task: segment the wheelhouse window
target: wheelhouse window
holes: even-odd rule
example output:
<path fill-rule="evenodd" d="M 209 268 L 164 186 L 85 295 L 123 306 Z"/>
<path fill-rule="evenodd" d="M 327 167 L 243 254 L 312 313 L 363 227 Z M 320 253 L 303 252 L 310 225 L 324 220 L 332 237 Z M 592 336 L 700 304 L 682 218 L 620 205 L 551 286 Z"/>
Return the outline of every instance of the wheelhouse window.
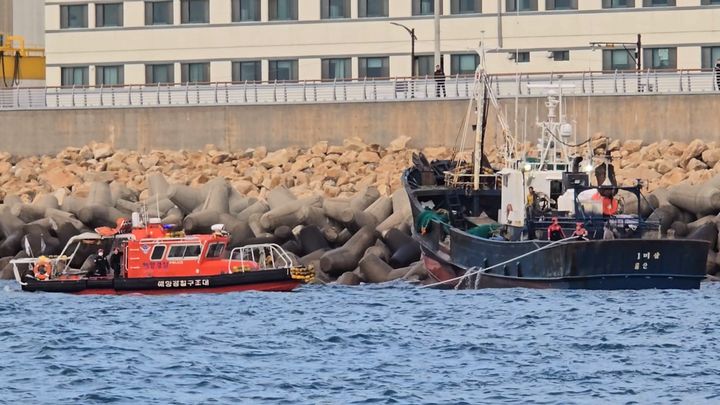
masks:
<path fill-rule="evenodd" d="M 88 5 L 64 5 L 60 7 L 61 15 L 61 22 L 60 27 L 64 29 L 77 28 L 88 28 Z"/>
<path fill-rule="evenodd" d="M 154 245 L 151 255 L 151 260 L 156 261 L 162 260 L 164 256 L 164 254 L 166 250 L 166 246 L 164 245 L 156 245 L 155 247 Z"/>
<path fill-rule="evenodd" d="M 603 0 L 602 7 L 605 8 L 634 8 L 635 6 L 635 0 Z"/>
<path fill-rule="evenodd" d="M 279 21 L 298 20 L 298 0 L 269 0 L 268 5 L 269 3 L 269 20 L 273 21 Z"/>
<path fill-rule="evenodd" d="M 210 64 L 206 62 L 202 63 L 186 63 L 181 65 L 181 81 L 184 83 L 208 83 L 210 80 Z"/>
<path fill-rule="evenodd" d="M 388 0 L 358 0 L 358 16 L 361 18 L 384 17 L 388 17 Z"/>
<path fill-rule="evenodd" d="M 330 59 L 323 59 L 321 63 L 322 63 L 322 79 L 326 80 L 341 79 L 347 79 L 351 77 L 351 58 L 332 58 Z"/>
<path fill-rule="evenodd" d="M 111 85 L 109 86 L 124 85 L 124 70 L 122 65 L 116 65 L 114 66 L 96 66 L 96 85 Z"/>
<path fill-rule="evenodd" d="M 96 4 L 95 8 L 96 12 L 96 27 L 119 27 L 123 26 L 123 3 L 103 3 L 101 4 Z"/>
<path fill-rule="evenodd" d="M 321 19 L 337 19 L 350 18 L 350 0 L 321 0 Z"/>
<path fill-rule="evenodd" d="M 644 62 L 643 60 L 643 67 L 653 69 L 675 69 L 677 65 L 676 52 L 677 52 L 676 48 L 645 48 L 643 51 Z"/>
<path fill-rule="evenodd" d="M 482 0 L 451 0 L 451 14 L 461 14 L 482 13 Z"/>
<path fill-rule="evenodd" d="M 202 23 L 209 23 L 209 0 L 181 0 L 181 21 L 183 24 Z"/>
<path fill-rule="evenodd" d="M 514 12 L 519 11 L 519 12 L 532 11 L 537 11 L 538 7 L 537 0 L 506 0 L 506 11 L 510 12 Z"/>
<path fill-rule="evenodd" d="M 89 84 L 88 76 L 89 66 L 77 66 L 73 67 L 61 67 L 61 86 L 85 86 Z"/>
<path fill-rule="evenodd" d="M 154 64 L 152 65 L 146 65 L 146 83 L 151 84 L 174 84 L 174 68 L 173 64 Z"/>
<path fill-rule="evenodd" d="M 546 10 L 576 10 L 578 7 L 578 0 L 546 0 Z"/>
<path fill-rule="evenodd" d="M 256 21 L 260 21 L 260 0 L 232 0 L 232 22 Z"/>
<path fill-rule="evenodd" d="M 173 24 L 173 1 L 145 1 L 145 25 L 169 25 Z"/>
<path fill-rule="evenodd" d="M 225 248 L 225 244 L 223 243 L 213 243 L 209 245 L 207 254 L 206 255 L 207 258 L 216 258 L 221 257 L 222 254 Z"/>
<path fill-rule="evenodd" d="M 261 65 L 260 61 L 243 61 L 241 62 L 233 62 L 232 69 L 232 82 L 261 82 Z"/>
<path fill-rule="evenodd" d="M 293 81 L 298 80 L 298 60 L 275 60 L 273 61 L 269 61 L 269 81 Z"/>
<path fill-rule="evenodd" d="M 167 256 L 169 260 L 170 259 L 190 258 L 194 258 L 199 257 L 202 249 L 200 245 L 175 245 L 171 246 Z"/>
<path fill-rule="evenodd" d="M 479 64 L 479 56 L 476 54 L 462 54 L 458 55 L 451 55 L 451 74 L 454 75 L 458 74 L 462 75 L 469 74 L 474 74 L 478 64 Z"/>

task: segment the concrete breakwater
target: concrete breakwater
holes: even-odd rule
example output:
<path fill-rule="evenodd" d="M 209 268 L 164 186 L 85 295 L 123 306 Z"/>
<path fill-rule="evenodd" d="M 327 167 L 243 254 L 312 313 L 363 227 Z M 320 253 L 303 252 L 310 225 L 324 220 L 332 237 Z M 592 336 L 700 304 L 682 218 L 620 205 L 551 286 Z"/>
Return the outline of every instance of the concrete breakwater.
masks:
<path fill-rule="evenodd" d="M 115 225 L 115 220 L 141 208 L 190 232 L 207 232 L 211 224 L 223 222 L 232 235 L 232 245 L 260 242 L 277 242 L 296 255 L 299 262 L 314 267 L 319 280 L 352 284 L 408 278 L 424 281 L 428 275 L 418 263 L 419 249 L 409 236 L 411 221 L 407 197 L 399 186 L 402 169 L 409 165 L 413 149 L 407 148 L 408 137 L 399 137 L 383 147 L 350 137 L 341 146 L 320 142 L 307 149 L 291 147 L 269 152 L 264 147 L 229 153 L 210 146 L 201 151 L 153 151 L 147 154 L 115 149 L 106 144 L 93 144 L 80 148 L 68 148 L 53 156 L 16 157 L 8 154 L 0 155 L 0 188 L 3 200 L 0 210 L 0 277 L 11 277 L 10 258 L 24 256 L 23 246 L 30 245 L 34 254 L 57 254 L 71 236 L 98 226 Z M 644 145 L 642 141 L 612 142 L 598 136 L 591 145 L 598 151 L 611 151 L 620 183 L 643 179 L 651 192 L 642 214 L 660 222 L 665 235 L 708 239 L 713 247 L 708 256 L 708 274 L 717 274 L 719 265 L 717 215 L 720 210 L 720 147 L 697 140 L 687 143 L 665 141 Z M 449 147 L 424 148 L 429 159 L 448 158 L 453 153 Z M 497 151 L 489 150 L 490 161 L 498 163 Z M 90 265 L 81 261 L 76 266 Z"/>

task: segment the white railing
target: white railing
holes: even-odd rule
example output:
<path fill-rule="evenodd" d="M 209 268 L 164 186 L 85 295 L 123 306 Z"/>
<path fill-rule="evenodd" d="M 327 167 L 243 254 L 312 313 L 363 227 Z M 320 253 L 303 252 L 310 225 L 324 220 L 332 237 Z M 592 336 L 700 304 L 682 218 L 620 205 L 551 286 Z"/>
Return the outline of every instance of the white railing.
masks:
<path fill-rule="evenodd" d="M 222 83 L 158 85 L 131 85 L 112 87 L 18 87 L 10 89 L 0 89 L 0 110 L 103 108 L 200 105 L 223 105 L 362 102 L 438 99 L 435 79 L 431 76 L 418 78 L 365 79 L 329 82 L 325 81 L 242 83 Z M 519 96 L 523 97 L 543 95 L 543 91 L 531 85 L 563 83 L 563 94 L 571 95 L 691 94 L 717 92 L 716 77 L 712 71 L 646 71 L 642 72 L 578 72 L 558 74 L 549 73 L 493 76 L 493 83 L 498 97 L 503 98 Z M 468 99 L 472 94 L 473 76 L 449 76 L 445 81 L 444 99 Z"/>

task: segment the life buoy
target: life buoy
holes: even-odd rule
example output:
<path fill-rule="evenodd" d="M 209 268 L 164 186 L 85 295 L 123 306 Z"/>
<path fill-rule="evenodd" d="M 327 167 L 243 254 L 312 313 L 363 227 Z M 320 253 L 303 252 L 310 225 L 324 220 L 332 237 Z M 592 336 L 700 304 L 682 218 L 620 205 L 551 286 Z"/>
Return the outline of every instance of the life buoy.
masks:
<path fill-rule="evenodd" d="M 43 281 L 47 280 L 51 277 L 52 271 L 52 263 L 48 260 L 45 257 L 44 261 L 42 256 L 38 261 L 33 268 L 33 272 L 34 276 L 37 280 Z"/>
<path fill-rule="evenodd" d="M 257 270 L 259 269 L 259 264 L 253 261 L 246 261 L 242 260 L 244 261 L 239 261 L 238 265 L 232 267 L 232 269 L 231 269 L 233 273 Z"/>

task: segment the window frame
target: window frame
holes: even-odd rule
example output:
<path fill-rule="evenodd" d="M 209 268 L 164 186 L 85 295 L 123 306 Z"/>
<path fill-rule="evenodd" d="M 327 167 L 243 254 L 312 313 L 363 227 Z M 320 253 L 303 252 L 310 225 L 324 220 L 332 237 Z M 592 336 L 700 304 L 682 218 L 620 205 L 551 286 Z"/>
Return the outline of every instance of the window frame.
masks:
<path fill-rule="evenodd" d="M 221 258 L 222 255 L 225 250 L 226 244 L 227 243 L 219 242 L 213 242 L 209 244 L 207 250 L 205 254 L 205 257 L 209 259 L 216 259 Z M 213 252 L 213 249 L 218 246 L 220 246 L 220 249 L 218 253 Z M 213 253 L 212 255 L 210 254 Z"/>
<path fill-rule="evenodd" d="M 173 260 L 198 259 L 202 254 L 202 244 L 173 244 L 169 245 L 169 248 L 166 255 L 168 261 Z M 190 247 L 196 248 L 198 253 L 192 256 L 188 256 L 186 253 Z M 175 248 L 182 248 L 182 255 L 178 256 L 179 255 L 171 255 L 171 254 Z"/>
<path fill-rule="evenodd" d="M 60 5 L 60 29 L 79 29 L 88 28 L 88 4 L 69 4 L 65 5 Z M 70 26 L 70 10 L 76 8 L 81 9 L 81 25 L 75 26 Z"/>
<path fill-rule="evenodd" d="M 636 53 L 636 49 L 634 47 L 629 49 L 603 49 L 602 60 L 602 70 L 607 72 L 620 71 L 637 71 L 637 67 L 636 63 L 630 55 Z M 627 68 L 614 67 L 613 57 L 613 53 L 626 54 L 628 59 L 627 59 L 629 64 Z"/>
<path fill-rule="evenodd" d="M 321 59 L 321 79 L 330 81 L 331 80 L 347 80 L 352 78 L 352 58 L 346 57 L 341 57 L 337 58 L 325 58 Z M 330 75 L 331 70 L 330 67 L 330 63 L 334 61 L 338 61 L 342 60 L 344 64 L 343 69 L 343 77 L 337 77 Z"/>
<path fill-rule="evenodd" d="M 117 2 L 115 3 L 97 3 L 95 6 L 95 14 L 96 28 L 117 27 L 124 27 L 124 2 Z M 108 25 L 106 22 L 106 10 L 109 6 L 118 8 L 117 25 Z"/>
<path fill-rule="evenodd" d="M 710 45 L 701 47 L 701 69 L 714 69 L 717 59 L 720 59 L 720 45 Z M 717 51 L 717 56 L 713 59 L 713 51 Z"/>
<path fill-rule="evenodd" d="M 274 81 L 283 82 L 294 82 L 298 81 L 298 59 L 277 59 L 268 61 L 268 80 L 272 82 Z M 277 68 L 279 62 L 291 62 L 290 73 L 290 79 L 278 79 L 278 66 Z"/>
<path fill-rule="evenodd" d="M 174 25 L 174 2 L 171 0 L 144 0 L 145 7 L 145 26 L 164 25 Z M 155 22 L 155 15 L 160 13 L 156 13 L 154 7 L 155 4 L 164 4 L 165 6 L 169 6 L 167 10 L 167 15 L 164 17 L 168 17 L 167 21 L 163 22 Z"/>
<path fill-rule="evenodd" d="M 701 5 L 704 6 L 715 6 L 720 5 L 720 0 L 701 0 Z M 715 1 L 715 3 L 712 2 Z"/>
<path fill-rule="evenodd" d="M 552 53 L 552 57 L 553 61 L 558 62 L 569 61 L 570 59 L 570 51 L 568 50 L 553 50 Z M 558 58 L 559 54 L 562 57 Z"/>
<path fill-rule="evenodd" d="M 461 54 L 451 54 L 450 75 L 466 75 L 475 74 L 475 70 L 476 70 L 479 63 L 479 55 L 475 54 L 467 53 L 463 53 Z M 459 68 L 462 64 L 462 59 L 471 56 L 474 58 L 474 66 L 472 70 L 463 70 Z"/>
<path fill-rule="evenodd" d="M 61 87 L 89 86 L 89 65 L 78 65 L 74 66 L 61 66 Z M 75 83 L 75 70 L 82 70 L 82 83 L 79 84 Z M 73 83 L 71 84 L 66 83 L 65 78 L 65 72 L 71 69 L 72 73 Z"/>
<path fill-rule="evenodd" d="M 381 78 L 389 78 L 389 61 L 390 61 L 388 56 L 367 56 L 363 57 L 358 57 L 358 78 L 368 78 L 372 79 Z M 368 73 L 368 62 L 375 59 L 380 60 L 381 64 L 380 69 L 382 70 L 380 76 L 369 76 Z"/>
<path fill-rule="evenodd" d="M 198 62 L 185 62 L 181 63 L 181 83 L 186 84 L 208 84 L 211 80 L 210 62 L 196 61 Z M 191 76 L 193 68 L 201 68 L 202 70 L 203 80 L 191 80 Z"/>
<path fill-rule="evenodd" d="M 120 86 L 124 86 L 124 65 L 120 64 L 121 65 L 95 65 L 95 74 L 96 78 L 95 81 L 96 86 L 113 87 Z M 104 78 L 105 70 L 109 68 L 118 68 L 118 83 L 110 84 L 104 82 Z"/>
<path fill-rule="evenodd" d="M 358 18 L 385 18 L 389 17 L 389 7 L 388 0 L 358 0 Z M 380 14 L 376 15 L 375 14 L 371 15 L 368 14 L 368 1 L 378 1 L 382 2 L 381 6 L 382 10 Z"/>
<path fill-rule="evenodd" d="M 347 19 L 351 18 L 351 0 L 321 0 L 321 20 L 336 20 Z M 331 1 L 340 1 L 343 6 L 343 16 L 331 16 L 330 13 L 332 9 Z"/>
<path fill-rule="evenodd" d="M 520 2 L 519 1 L 521 0 L 506 0 L 506 12 L 537 12 L 538 10 L 538 0 L 528 0 L 529 2 L 529 7 L 518 11 L 515 10 L 516 1 Z"/>
<path fill-rule="evenodd" d="M 434 0 L 412 0 L 412 10 L 411 16 L 434 16 Z M 426 1 L 430 2 L 432 10 L 428 12 L 422 12 L 422 1 Z M 443 4 L 443 0 L 440 0 L 440 15 L 444 15 L 442 11 L 444 10 Z"/>
<path fill-rule="evenodd" d="M 605 9 L 620 9 L 635 8 L 635 0 L 625 0 L 627 1 L 627 5 L 623 6 L 617 6 L 613 5 L 612 0 L 603 0 L 602 4 L 602 8 Z"/>
<path fill-rule="evenodd" d="M 231 0 L 231 22 L 235 23 L 252 22 L 257 22 L 261 21 L 261 0 Z M 253 17 L 248 19 L 243 19 L 241 11 L 242 9 L 242 5 L 248 3 L 254 3 L 255 8 Z"/>
<path fill-rule="evenodd" d="M 298 21 L 298 0 L 268 0 L 268 21 Z M 288 18 L 279 18 L 278 15 L 279 8 L 278 3 L 280 1 L 290 1 L 290 14 Z"/>
<path fill-rule="evenodd" d="M 677 47 L 644 47 L 643 50 L 643 59 L 642 61 L 644 69 L 663 70 L 672 70 L 677 69 Z M 655 53 L 661 50 L 668 50 L 668 66 L 661 66 L 659 67 L 654 65 Z"/>
<path fill-rule="evenodd" d="M 209 0 L 180 0 L 181 14 L 180 20 L 181 24 L 209 24 Z M 192 9 L 191 4 L 197 2 L 202 2 L 204 5 L 203 18 L 200 20 L 193 19 L 192 13 Z"/>
<path fill-rule="evenodd" d="M 568 7 L 564 7 L 558 8 L 557 5 L 557 1 L 559 0 L 546 0 L 546 10 L 549 11 L 569 11 L 578 10 L 578 0 L 566 0 L 570 2 L 569 3 Z"/>
<path fill-rule="evenodd" d="M 451 15 L 464 14 L 478 14 L 482 13 L 482 0 L 471 0 L 474 4 L 473 11 L 462 11 L 460 5 L 462 0 L 451 0 Z"/>
<path fill-rule="evenodd" d="M 653 4 L 653 0 L 643 0 L 643 7 L 651 8 L 656 7 L 672 7 L 676 6 L 676 0 L 666 0 L 668 4 Z"/>
<path fill-rule="evenodd" d="M 145 64 L 145 70 L 146 76 L 145 78 L 146 84 L 159 85 L 175 85 L 174 73 L 175 67 L 174 63 L 153 63 L 151 64 Z M 168 81 L 158 82 L 155 78 L 155 74 L 154 69 L 157 67 L 168 67 Z"/>
<path fill-rule="evenodd" d="M 238 61 L 232 61 L 231 68 L 232 70 L 231 74 L 232 82 L 237 83 L 242 83 L 246 82 L 253 83 L 258 83 L 262 82 L 262 68 L 260 60 L 242 60 Z M 242 79 L 242 64 L 254 64 L 255 78 L 251 80 Z"/>
<path fill-rule="evenodd" d="M 164 258 L 168 250 L 167 245 L 163 244 L 157 244 L 159 245 L 155 245 L 150 253 L 149 257 L 151 261 L 162 261 Z M 154 258 L 156 250 L 159 250 L 160 247 L 162 251 L 159 258 Z"/>

